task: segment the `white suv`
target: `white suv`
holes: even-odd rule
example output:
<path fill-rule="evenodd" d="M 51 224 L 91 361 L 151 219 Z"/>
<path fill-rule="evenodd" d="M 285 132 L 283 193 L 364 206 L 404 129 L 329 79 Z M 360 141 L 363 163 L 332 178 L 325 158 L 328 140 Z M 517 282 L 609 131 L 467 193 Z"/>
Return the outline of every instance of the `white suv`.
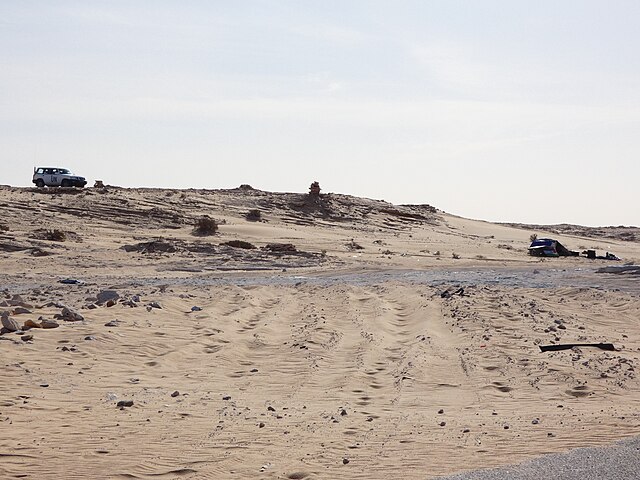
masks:
<path fill-rule="evenodd" d="M 68 169 L 52 167 L 34 167 L 34 172 L 32 181 L 37 187 L 41 188 L 45 186 L 78 187 L 84 187 L 87 182 L 84 177 L 76 176 L 70 171 Z"/>

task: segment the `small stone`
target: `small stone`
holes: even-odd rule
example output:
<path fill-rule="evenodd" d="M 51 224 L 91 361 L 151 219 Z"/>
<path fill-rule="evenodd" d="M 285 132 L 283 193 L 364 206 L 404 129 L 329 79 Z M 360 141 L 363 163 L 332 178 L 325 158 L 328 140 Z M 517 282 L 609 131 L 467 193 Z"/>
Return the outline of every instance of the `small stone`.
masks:
<path fill-rule="evenodd" d="M 30 319 L 26 321 L 25 322 L 23 326 L 23 330 L 27 330 L 33 328 L 42 328 L 41 324 L 38 323 Z"/>
<path fill-rule="evenodd" d="M 117 327 L 119 325 L 119 321 L 117 320 L 113 320 L 108 322 L 104 325 L 107 327 Z"/>
<path fill-rule="evenodd" d="M 447 422 L 443 421 L 438 424 L 442 427 L 446 426 L 446 423 Z"/>
<path fill-rule="evenodd" d="M 508 425 L 504 425 L 503 429 L 504 428 L 506 430 L 507 430 L 511 427 Z"/>
<path fill-rule="evenodd" d="M 342 409 L 340 413 L 341 416 L 347 416 L 348 414 L 346 410 L 344 409 Z"/>
<path fill-rule="evenodd" d="M 59 327 L 59 323 L 53 320 L 44 319 L 42 320 L 41 321 L 41 325 L 43 329 L 51 329 Z"/>
<path fill-rule="evenodd" d="M 91 303 L 84 306 L 86 307 L 84 308 L 92 310 L 94 309 L 96 309 L 99 307 L 95 304 Z"/>
<path fill-rule="evenodd" d="M 117 303 L 118 302 L 114 299 L 109 299 L 105 304 L 106 307 L 112 307 L 116 305 Z"/>
<path fill-rule="evenodd" d="M 231 400 L 231 396 L 224 396 L 223 395 L 222 400 L 227 401 Z"/>
<path fill-rule="evenodd" d="M 267 409 L 268 411 L 275 412 L 275 408 L 271 406 L 268 406 Z"/>
<path fill-rule="evenodd" d="M 29 314 L 33 313 L 28 309 L 24 307 L 19 307 L 21 306 L 14 308 L 13 313 L 16 314 Z"/>
<path fill-rule="evenodd" d="M 148 303 L 148 305 L 149 307 L 157 309 L 162 309 L 162 307 L 159 302 L 155 301 Z"/>
<path fill-rule="evenodd" d="M 84 317 L 79 313 L 73 309 L 65 306 L 62 309 L 60 316 L 63 320 L 68 321 L 83 321 Z"/>
<path fill-rule="evenodd" d="M 265 423 L 264 422 L 260 422 L 259 424 L 259 428 L 263 428 L 265 427 Z"/>
<path fill-rule="evenodd" d="M 117 291 L 113 290 L 103 290 L 97 294 L 96 299 L 96 303 L 100 305 L 100 304 L 104 304 L 110 301 L 114 301 L 118 299 L 120 297 Z"/>
<path fill-rule="evenodd" d="M 463 430 L 463 433 L 469 433 L 470 431 L 470 429 L 466 428 Z"/>
<path fill-rule="evenodd" d="M 342 463 L 345 465 L 349 463 L 351 461 L 347 458 L 343 458 Z"/>
<path fill-rule="evenodd" d="M 45 383 L 43 383 L 38 386 L 45 388 L 49 387 L 49 384 Z"/>
<path fill-rule="evenodd" d="M 171 392 L 171 397 L 176 397 L 180 395 L 179 391 L 175 390 L 177 391 L 174 391 L 172 394 Z"/>
<path fill-rule="evenodd" d="M 258 371 L 259 370 L 255 368 L 251 370 L 250 369 L 250 373 L 257 373 Z"/>
<path fill-rule="evenodd" d="M 191 306 L 191 311 L 194 312 L 198 311 L 202 311 L 202 308 L 198 306 L 193 306 L 192 308 Z"/>
<path fill-rule="evenodd" d="M 21 330 L 21 327 L 19 323 L 14 319 L 10 317 L 9 316 L 8 312 L 4 312 L 1 319 L 2 326 L 6 329 L 11 332 L 13 332 Z"/>
<path fill-rule="evenodd" d="M 441 408 L 438 412 L 438 414 L 444 414 L 444 410 L 442 409 Z"/>
<path fill-rule="evenodd" d="M 83 340 L 87 341 L 91 341 L 95 340 L 95 337 L 90 335 L 83 338 L 85 339 Z"/>
<path fill-rule="evenodd" d="M 132 407 L 134 402 L 132 401 L 134 400 L 121 400 L 117 402 L 117 407 L 121 408 L 128 407 Z"/>
<path fill-rule="evenodd" d="M 540 420 L 538 418 L 534 418 L 531 423 L 534 425 L 535 425 L 539 424 Z"/>
<path fill-rule="evenodd" d="M 21 336 L 21 340 L 25 342 L 29 341 L 33 339 L 33 335 L 29 334 L 27 335 L 25 335 Z"/>

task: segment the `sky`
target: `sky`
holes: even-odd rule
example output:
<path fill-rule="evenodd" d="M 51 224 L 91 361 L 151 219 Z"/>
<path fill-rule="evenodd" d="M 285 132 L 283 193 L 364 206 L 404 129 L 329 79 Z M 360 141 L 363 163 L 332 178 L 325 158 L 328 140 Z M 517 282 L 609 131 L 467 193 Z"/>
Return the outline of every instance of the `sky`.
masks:
<path fill-rule="evenodd" d="M 323 191 L 385 200 L 397 204 L 429 204 L 455 215 L 482 220 L 547 224 L 640 225 L 640 161 L 640 1 L 525 0 L 389 0 L 65 1 L 0 0 L 0 185 L 29 186 L 34 166 L 63 166 L 89 179 L 125 187 L 232 188 L 245 184 L 268 191 L 306 192 L 311 181 L 319 181 Z"/>

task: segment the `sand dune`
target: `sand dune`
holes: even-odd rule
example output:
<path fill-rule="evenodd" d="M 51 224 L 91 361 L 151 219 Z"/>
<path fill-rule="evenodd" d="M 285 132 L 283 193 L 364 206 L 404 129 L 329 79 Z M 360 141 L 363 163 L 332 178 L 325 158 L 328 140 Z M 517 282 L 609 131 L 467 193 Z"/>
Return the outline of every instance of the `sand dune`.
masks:
<path fill-rule="evenodd" d="M 401 207 L 370 200 L 334 195 L 321 207 L 305 203 L 305 196 L 240 190 L 211 192 L 111 189 L 62 195 L 36 193 L 26 189 L 2 188 L 1 284 L 3 307 L 20 324 L 55 318 L 66 304 L 85 318 L 77 321 L 57 320 L 59 327 L 0 334 L 3 380 L 0 384 L 0 478 L 361 478 L 430 478 L 469 469 L 499 466 L 546 453 L 607 443 L 637 433 L 639 389 L 635 371 L 640 353 L 638 330 L 640 293 L 627 278 L 623 286 L 531 288 L 489 284 L 437 285 L 385 277 L 387 271 L 475 268 L 588 269 L 607 264 L 582 258 L 538 260 L 524 254 L 531 231 L 461 219 L 424 207 Z M 640 244 L 623 240 L 561 236 L 568 247 L 603 246 L 630 261 L 640 258 Z M 539 344 L 614 342 L 617 351 L 581 348 L 541 354 Z M 219 233 L 211 237 L 192 236 L 193 221 L 205 213 L 221 221 Z M 370 282 L 316 281 L 354 272 L 370 272 Z M 162 240 L 172 251 L 125 250 L 121 247 Z M 33 237 L 36 229 L 66 231 L 64 242 Z M 272 242 L 295 244 L 296 252 L 275 252 L 261 248 Z M 243 217 L 250 208 L 262 208 L 264 222 L 249 222 Z M 222 245 L 232 239 L 250 242 L 258 248 L 246 250 Z M 101 303 L 96 296 L 108 289 L 118 292 L 112 303 Z M 79 280 L 77 284 L 60 284 L 65 277 Z"/>

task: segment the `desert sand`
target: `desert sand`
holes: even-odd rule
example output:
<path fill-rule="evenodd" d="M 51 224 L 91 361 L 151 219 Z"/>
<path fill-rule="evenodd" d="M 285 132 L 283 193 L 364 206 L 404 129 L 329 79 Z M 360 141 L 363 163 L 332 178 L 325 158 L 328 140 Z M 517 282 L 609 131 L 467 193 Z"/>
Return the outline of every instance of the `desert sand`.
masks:
<path fill-rule="evenodd" d="M 500 466 L 578 447 L 604 445 L 640 433 L 640 385 L 635 370 L 640 361 L 640 275 L 595 273 L 601 266 L 640 262 L 640 229 L 496 224 L 459 218 L 426 205 L 405 206 L 335 194 L 309 195 L 265 192 L 247 187 L 229 190 L 181 190 L 102 188 L 43 190 L 0 186 L 0 309 L 7 327 L 0 336 L 0 478 L 390 478 L 430 478 L 469 470 Z M 589 260 L 583 257 L 541 259 L 526 255 L 531 234 L 556 238 L 570 249 L 615 253 L 623 261 Z M 613 342 L 615 351 L 586 347 L 542 353 L 539 345 Z M 197 234 L 193 228 L 204 215 L 216 220 L 219 229 L 212 235 Z"/>

